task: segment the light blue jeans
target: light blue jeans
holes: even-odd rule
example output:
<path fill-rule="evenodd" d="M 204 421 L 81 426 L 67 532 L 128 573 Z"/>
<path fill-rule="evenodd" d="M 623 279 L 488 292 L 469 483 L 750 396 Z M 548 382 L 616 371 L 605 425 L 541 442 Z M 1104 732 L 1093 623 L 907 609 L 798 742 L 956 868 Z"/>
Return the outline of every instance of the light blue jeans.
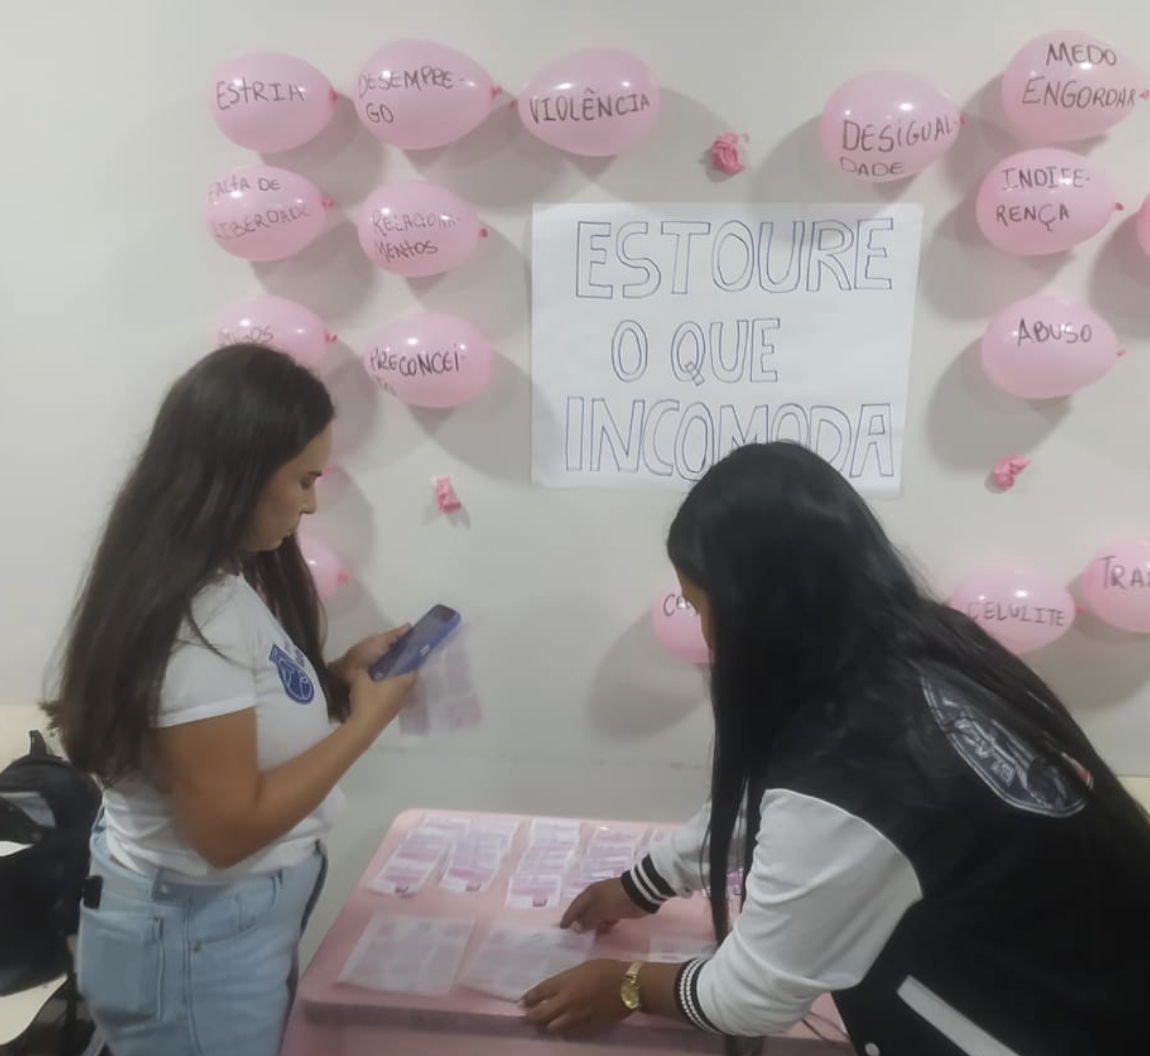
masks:
<path fill-rule="evenodd" d="M 307 860 L 293 867 L 223 885 L 189 884 L 163 870 L 149 878 L 116 863 L 109 852 L 101 818 L 92 832 L 90 875 L 103 881 L 98 906 L 82 905 L 77 952 L 78 985 L 114 1056 L 277 1056 L 297 976 L 298 941 L 324 882 L 327 862 L 321 844 Z"/>

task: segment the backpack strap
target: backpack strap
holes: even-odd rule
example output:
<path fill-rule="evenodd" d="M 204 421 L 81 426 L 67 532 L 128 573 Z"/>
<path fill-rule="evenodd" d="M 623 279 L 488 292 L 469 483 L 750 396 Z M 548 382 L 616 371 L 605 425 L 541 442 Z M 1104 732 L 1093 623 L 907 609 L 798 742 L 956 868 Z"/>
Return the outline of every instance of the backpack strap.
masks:
<path fill-rule="evenodd" d="M 28 755 L 34 757 L 46 757 L 52 754 L 49 750 L 42 732 L 38 730 L 31 730 L 29 733 L 30 746 Z"/>

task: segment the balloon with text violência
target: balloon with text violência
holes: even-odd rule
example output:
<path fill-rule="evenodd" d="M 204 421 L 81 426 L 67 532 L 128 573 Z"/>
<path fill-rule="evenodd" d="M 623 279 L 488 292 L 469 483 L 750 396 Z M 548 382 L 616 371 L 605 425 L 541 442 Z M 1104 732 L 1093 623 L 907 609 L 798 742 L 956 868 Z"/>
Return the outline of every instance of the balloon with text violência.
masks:
<path fill-rule="evenodd" d="M 1022 255 L 1042 255 L 1062 252 L 1095 235 L 1105 227 L 1119 206 L 1106 174 L 1094 161 L 1081 155 L 1055 148 L 1041 148 L 1012 155 L 997 163 L 983 179 L 975 202 L 978 225 L 989 241 L 1002 250 Z"/>
<path fill-rule="evenodd" d="M 296 534 L 299 548 L 312 576 L 320 600 L 327 600 L 335 594 L 343 583 L 347 582 L 349 578 L 336 554 L 324 543 L 310 535 L 301 532 Z"/>
<path fill-rule="evenodd" d="M 230 306 L 219 314 L 216 323 L 218 347 L 239 344 L 258 344 L 283 352 L 309 370 L 317 370 L 326 358 L 330 343 L 334 340 L 318 315 L 309 308 L 284 298 L 269 294 L 265 294 Z"/>
<path fill-rule="evenodd" d="M 969 616 L 1009 651 L 1016 654 L 1024 654 L 1051 644 L 1065 634 L 1074 621 L 1076 610 L 1074 599 L 1065 586 L 1041 574 L 1020 567 L 985 567 L 969 574 L 956 586 L 949 600 L 951 607 Z"/>
<path fill-rule="evenodd" d="M 494 353 L 488 339 L 466 319 L 443 313 L 420 313 L 392 321 L 375 335 L 363 357 L 364 369 L 380 387 L 409 405 L 442 409 L 458 406 L 471 400 L 487 386 L 494 367 Z"/>
<path fill-rule="evenodd" d="M 616 155 L 642 138 L 656 122 L 660 105 L 660 90 L 649 68 L 635 55 L 617 48 L 591 48 L 565 55 L 544 66 L 526 83 L 516 102 L 517 113 L 526 129 L 547 144 L 576 155 L 599 157 Z"/>
<path fill-rule="evenodd" d="M 1100 380 L 1123 354 L 1114 331 L 1104 319 L 1087 306 L 1054 296 L 1036 295 L 1011 304 L 992 319 L 981 340 L 980 351 L 982 365 L 990 379 L 1006 392 L 1027 399 L 1045 399 L 1063 397 Z"/>
<path fill-rule="evenodd" d="M 1086 567 L 1081 580 L 1084 599 L 1089 610 L 1102 621 L 1116 628 L 1137 633 L 1150 633 L 1150 537 L 1119 540 L 1099 551 Z"/>
<path fill-rule="evenodd" d="M 1110 44 L 1092 35 L 1076 31 L 1062 31 L 1041 35 L 1023 46 L 1010 62 L 1001 79 L 1001 95 L 1005 114 L 1016 130 L 1033 143 L 1060 143 L 1081 140 L 1104 133 L 1130 114 L 1141 99 L 1147 98 L 1140 72 L 1130 58 Z"/>
<path fill-rule="evenodd" d="M 300 58 L 276 52 L 253 52 L 229 59 L 218 67 L 212 80 L 210 104 L 213 119 L 223 133 L 240 146 L 263 153 L 281 152 L 301 146 L 316 137 L 332 120 L 337 96 L 328 80 L 319 70 Z"/>
<path fill-rule="evenodd" d="M 651 622 L 656 637 L 662 646 L 670 653 L 693 664 L 701 665 L 710 664 L 710 652 L 703 635 L 701 621 L 698 611 L 683 596 L 678 586 L 669 589 L 657 598 L 651 609 Z"/>
<path fill-rule="evenodd" d="M 318 236 L 325 226 L 327 202 L 316 187 L 306 178 L 290 171 L 263 165 L 250 165 L 234 169 L 209 185 L 204 214 L 211 236 L 221 248 L 238 257 L 252 261 L 269 261 L 282 259 L 302 250 Z"/>
<path fill-rule="evenodd" d="M 926 79 L 908 73 L 874 72 L 858 76 L 840 86 L 826 103 L 820 119 L 819 134 L 822 151 L 837 169 L 866 182 L 887 182 L 907 178 L 924 169 L 954 145 L 963 120 L 957 105 Z"/>
<path fill-rule="evenodd" d="M 455 141 L 481 125 L 491 112 L 497 91 L 485 69 L 466 55 L 447 46 L 423 40 L 399 40 L 384 45 L 360 68 L 354 104 L 361 122 L 375 137 L 388 144 L 408 151 L 439 147 Z"/>
<path fill-rule="evenodd" d="M 1150 195 L 1146 195 L 1135 219 L 1135 231 L 1138 242 L 1143 252 L 1150 258 Z"/>
<path fill-rule="evenodd" d="M 385 184 L 372 193 L 361 207 L 357 224 L 360 244 L 367 257 L 380 268 L 409 277 L 423 277 L 441 273 L 456 267 L 469 257 L 484 234 L 474 208 L 447 189 L 425 180 L 406 180 Z"/>

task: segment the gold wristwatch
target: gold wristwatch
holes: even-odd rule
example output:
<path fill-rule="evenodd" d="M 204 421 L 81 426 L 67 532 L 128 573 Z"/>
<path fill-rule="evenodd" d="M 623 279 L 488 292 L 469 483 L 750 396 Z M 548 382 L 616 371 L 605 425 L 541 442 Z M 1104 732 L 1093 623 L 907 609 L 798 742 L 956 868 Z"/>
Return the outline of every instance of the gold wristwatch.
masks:
<path fill-rule="evenodd" d="M 643 962 L 635 962 L 630 965 L 624 974 L 620 990 L 620 996 L 623 1004 L 630 1012 L 641 1011 L 641 999 L 639 985 L 639 972 L 643 966 Z"/>

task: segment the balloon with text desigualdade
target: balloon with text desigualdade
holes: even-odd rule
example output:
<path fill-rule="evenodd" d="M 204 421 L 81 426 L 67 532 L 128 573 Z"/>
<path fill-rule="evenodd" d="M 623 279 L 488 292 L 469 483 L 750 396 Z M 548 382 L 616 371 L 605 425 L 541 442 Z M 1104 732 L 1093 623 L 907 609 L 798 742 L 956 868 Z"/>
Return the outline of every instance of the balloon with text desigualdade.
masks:
<path fill-rule="evenodd" d="M 662 646 L 671 654 L 694 664 L 703 665 L 710 663 L 710 652 L 703 635 L 701 621 L 698 611 L 684 598 L 678 587 L 672 587 L 659 596 L 652 605 L 651 622 L 656 637 Z"/>
<path fill-rule="evenodd" d="M 1084 599 L 1089 610 L 1102 621 L 1119 629 L 1143 634 L 1150 633 L 1150 537 L 1119 540 L 1099 551 L 1087 566 L 1081 580 Z"/>
<path fill-rule="evenodd" d="M 1104 133 L 1129 115 L 1148 94 L 1141 73 L 1129 57 L 1107 42 L 1079 31 L 1059 31 L 1039 36 L 1022 47 L 1008 65 L 1001 79 L 1001 98 L 1007 118 L 1022 136 L 1033 143 L 1060 143 L 1081 140 Z"/>
<path fill-rule="evenodd" d="M 1069 630 L 1077 613 L 1074 599 L 1065 586 L 1039 573 L 1022 568 L 1004 566 L 984 568 L 970 573 L 956 587 L 948 600 L 951 607 L 969 616 L 1001 644 L 1015 654 L 1024 654 L 1053 643 Z"/>
<path fill-rule="evenodd" d="M 978 225 L 989 241 L 1002 250 L 1022 255 L 1042 255 L 1063 252 L 1095 235 L 1103 229 L 1120 206 L 1106 174 L 1091 158 L 1056 148 L 1041 148 L 1012 155 L 998 162 L 983 179 L 975 202 Z"/>
<path fill-rule="evenodd" d="M 1046 399 L 1066 396 L 1097 381 L 1107 373 L 1122 354 L 1115 332 L 1101 316 L 1083 304 L 1053 296 L 1036 295 L 1011 304 L 996 315 L 987 327 L 980 344 L 981 363 L 989 378 L 1006 392 L 1027 399 Z"/>
<path fill-rule="evenodd" d="M 211 114 L 216 124 L 227 137 L 242 147 L 263 153 L 281 152 L 301 146 L 316 137 L 332 120 L 337 96 L 328 79 L 312 65 L 297 57 L 277 52 L 252 52 L 229 59 L 219 66 L 213 76 L 210 100 Z"/>
<path fill-rule="evenodd" d="M 484 234 L 474 208 L 445 188 L 425 180 L 406 180 L 385 184 L 370 195 L 360 209 L 357 226 L 360 244 L 367 257 L 380 268 L 409 277 L 423 277 L 441 273 L 456 267 L 469 257 Z"/>
<path fill-rule="evenodd" d="M 484 122 L 492 110 L 498 90 L 485 70 L 467 55 L 444 45 L 422 40 L 399 40 L 384 45 L 362 66 L 358 74 L 354 104 L 361 123 L 380 141 L 404 150 L 419 150 L 441 147 L 466 135 Z"/>
<path fill-rule="evenodd" d="M 887 182 L 907 178 L 922 170 L 951 148 L 960 131 L 962 116 L 956 104 L 927 79 L 901 72 L 872 72 L 854 78 L 840 86 L 827 102 L 821 116 L 819 128 L 820 144 L 826 157 L 841 171 L 866 182 Z"/>
<path fill-rule="evenodd" d="M 218 347 L 239 344 L 258 344 L 283 352 L 308 369 L 316 371 L 326 358 L 330 344 L 334 339 L 318 315 L 308 308 L 293 301 L 270 294 L 264 294 L 227 307 L 216 319 Z"/>
<path fill-rule="evenodd" d="M 527 82 L 515 103 L 519 117 L 528 131 L 549 145 L 577 155 L 599 157 L 615 155 L 634 144 L 648 132 L 657 119 L 660 106 L 660 89 L 646 63 L 627 51 L 611 48 L 591 48 L 565 55 L 544 66 Z"/>
<path fill-rule="evenodd" d="M 328 203 L 311 181 L 293 172 L 265 165 L 249 165 L 234 169 L 209 185 L 204 213 L 210 234 L 220 247 L 233 255 L 252 261 L 269 261 L 282 259 L 302 250 L 318 236 L 325 226 Z"/>
<path fill-rule="evenodd" d="M 302 555 L 311 573 L 317 594 L 321 600 L 327 600 L 335 594 L 343 583 L 347 582 L 349 578 L 336 554 L 324 543 L 310 535 L 299 532 L 296 537 Z"/>
<path fill-rule="evenodd" d="M 408 404 L 428 408 L 451 408 L 467 402 L 479 394 L 489 382 L 494 365 L 494 353 L 488 339 L 467 320 L 446 313 L 422 313 L 394 320 L 375 335 L 363 357 L 365 370 L 381 388 Z"/>

